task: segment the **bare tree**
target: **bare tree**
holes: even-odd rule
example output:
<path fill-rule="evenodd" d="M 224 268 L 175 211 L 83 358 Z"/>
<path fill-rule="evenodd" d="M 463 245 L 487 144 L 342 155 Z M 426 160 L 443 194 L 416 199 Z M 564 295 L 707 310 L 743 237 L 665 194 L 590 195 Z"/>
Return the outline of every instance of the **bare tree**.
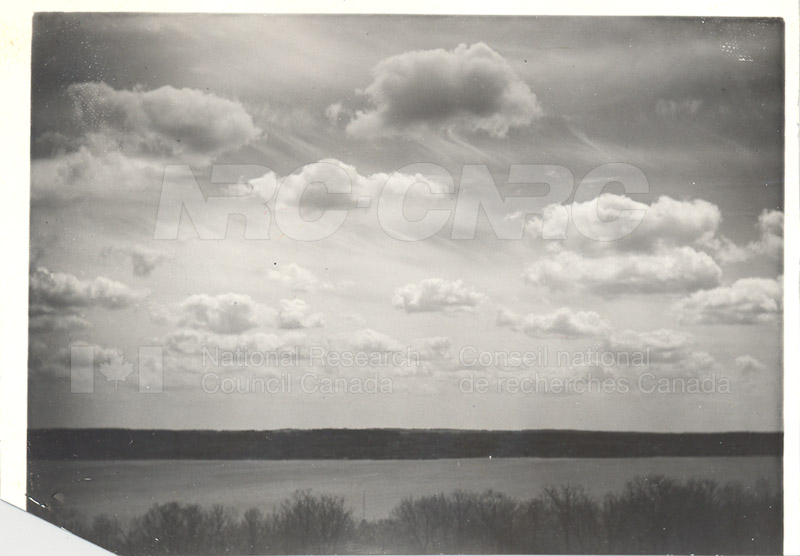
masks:
<path fill-rule="evenodd" d="M 264 553 L 268 550 L 269 528 L 269 523 L 265 518 L 264 514 L 258 508 L 250 508 L 244 513 L 241 524 L 243 538 L 245 549 L 252 555 Z"/>
<path fill-rule="evenodd" d="M 273 518 L 275 538 L 281 542 L 281 548 L 288 553 L 335 553 L 353 526 L 352 511 L 344 506 L 344 497 L 325 494 L 313 495 L 307 490 L 295 492 L 291 498 L 283 502 Z"/>
<path fill-rule="evenodd" d="M 448 505 L 445 497 L 442 493 L 415 499 L 411 497 L 405 498 L 392 510 L 392 515 L 397 521 L 401 534 L 413 545 L 414 549 L 420 553 L 427 553 L 437 545 L 444 541 L 448 527 L 449 521 Z"/>

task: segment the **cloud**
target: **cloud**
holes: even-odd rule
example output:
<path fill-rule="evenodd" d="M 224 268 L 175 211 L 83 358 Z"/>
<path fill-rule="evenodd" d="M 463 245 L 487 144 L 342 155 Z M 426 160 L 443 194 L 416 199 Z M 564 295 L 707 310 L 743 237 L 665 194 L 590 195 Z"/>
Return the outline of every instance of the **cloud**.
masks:
<path fill-rule="evenodd" d="M 720 209 L 714 204 L 700 199 L 680 200 L 663 195 L 650 204 L 638 202 L 622 195 L 603 194 L 593 200 L 564 207 L 552 205 L 543 211 L 544 220 L 540 217 L 532 219 L 525 225 L 528 232 L 537 237 L 544 232 L 545 237 L 563 237 L 564 218 L 558 218 L 565 208 L 573 223 L 579 222 L 580 230 L 567 230 L 566 239 L 548 244 L 549 255 L 526 269 L 524 279 L 531 284 L 546 287 L 551 290 L 583 290 L 602 295 L 690 292 L 718 286 L 723 272 L 714 258 L 720 239 L 718 232 L 722 219 Z M 627 236 L 614 240 L 620 230 L 630 230 Z M 615 222 L 614 231 L 608 228 L 608 222 Z"/>
<path fill-rule="evenodd" d="M 417 339 L 411 342 L 410 348 L 414 353 L 418 354 L 421 360 L 443 360 L 449 358 L 449 353 L 452 343 L 450 339 L 442 336 Z"/>
<path fill-rule="evenodd" d="M 318 289 L 332 289 L 332 285 L 321 281 L 310 271 L 294 263 L 290 263 L 285 265 L 281 265 L 277 268 L 269 271 L 267 275 L 268 279 L 290 288 L 294 292 L 312 292 Z"/>
<path fill-rule="evenodd" d="M 87 146 L 83 145 L 74 151 L 60 154 L 54 158 L 31 160 L 31 195 L 33 200 L 52 199 L 60 201 L 77 198 L 111 198 L 118 202 L 120 196 L 128 197 L 131 193 L 150 189 L 154 190 L 161 185 L 164 175 L 164 165 L 140 158 L 128 157 L 118 151 L 106 147 L 98 152 Z"/>
<path fill-rule="evenodd" d="M 487 297 L 462 284 L 461 280 L 449 280 L 438 278 L 424 279 L 416 284 L 408 284 L 395 290 L 392 302 L 394 307 L 404 310 L 409 313 L 426 312 L 449 312 L 470 311 Z"/>
<path fill-rule="evenodd" d="M 206 331 L 222 335 L 240 335 L 257 327 L 276 327 L 282 329 L 300 329 L 324 326 L 324 319 L 322 313 L 312 313 L 307 303 L 300 299 L 281 299 L 276 309 L 256 302 L 248 295 L 233 293 L 226 293 L 213 296 L 202 294 L 192 295 L 178 306 L 178 319 L 172 319 L 156 310 L 151 311 L 154 321 L 162 324 L 171 322 L 175 326 Z"/>
<path fill-rule="evenodd" d="M 693 375 L 702 374 L 714 369 L 717 364 L 715 360 L 708 352 L 695 350 L 695 340 L 689 333 L 667 329 L 658 329 L 651 331 L 640 331 L 626 330 L 616 333 L 611 333 L 604 341 L 604 350 L 615 353 L 618 360 L 622 359 L 626 354 L 632 358 L 635 353 L 644 353 L 650 370 L 665 374 L 680 374 Z"/>
<path fill-rule="evenodd" d="M 136 276 L 145 277 L 149 275 L 166 257 L 165 253 L 137 245 L 130 250 L 129 255 L 131 259 L 133 272 Z"/>
<path fill-rule="evenodd" d="M 373 329 L 365 328 L 339 337 L 339 349 L 352 353 L 358 362 L 361 354 L 373 355 L 378 354 L 389 357 L 370 357 L 366 358 L 367 365 L 364 370 L 373 371 L 377 368 L 388 371 L 397 376 L 416 377 L 423 376 L 428 377 L 437 371 L 450 370 L 453 365 L 450 356 L 451 340 L 446 337 L 417 338 L 407 344 Z"/>
<path fill-rule="evenodd" d="M 736 358 L 735 361 L 736 368 L 743 374 L 748 375 L 758 375 L 764 373 L 767 369 L 767 367 L 757 359 L 749 355 L 743 355 Z"/>
<path fill-rule="evenodd" d="M 484 43 L 477 43 L 469 46 L 462 44 L 450 51 L 442 49 L 411 51 L 385 59 L 372 69 L 373 81 L 361 92 L 373 106 L 369 109 L 357 111 L 346 128 L 349 135 L 365 137 L 412 134 L 422 129 L 460 128 L 472 131 L 483 131 L 495 137 L 505 137 L 511 128 L 527 126 L 543 114 L 538 100 L 527 84 L 517 75 L 503 57 Z"/>
<path fill-rule="evenodd" d="M 656 103 L 655 110 L 657 115 L 662 118 L 692 118 L 696 116 L 703 104 L 703 99 L 693 98 L 684 98 L 679 100 L 663 99 L 659 99 Z"/>
<path fill-rule="evenodd" d="M 407 208 L 416 200 L 422 201 L 426 210 L 436 204 L 436 198 L 431 195 L 439 195 L 439 202 L 443 202 L 444 195 L 453 195 L 454 185 L 451 176 L 437 167 L 438 172 L 427 175 L 418 172 L 413 174 L 378 172 L 363 176 L 356 167 L 333 158 L 327 158 L 303 166 L 286 176 L 277 176 L 273 171 L 245 183 L 230 184 L 226 189 L 228 194 L 241 196 L 250 195 L 266 203 L 274 211 L 290 210 L 295 212 L 299 206 L 305 218 L 316 219 L 315 211 L 334 208 L 356 208 L 360 198 L 367 197 L 374 200 L 384 193 L 403 193 Z M 349 186 L 349 193 L 329 193 L 322 184 Z M 375 210 L 377 203 L 369 205 Z M 280 191 L 280 201 L 275 191 Z M 351 212 L 349 219 L 356 215 Z"/>
<path fill-rule="evenodd" d="M 156 267 L 167 258 L 164 252 L 156 250 L 140 245 L 136 245 L 131 247 L 109 247 L 103 250 L 102 255 L 115 254 L 120 254 L 129 258 L 132 266 L 133 274 L 139 277 L 148 277 Z"/>
<path fill-rule="evenodd" d="M 399 352 L 405 349 L 405 346 L 400 342 L 384 334 L 371 329 L 362 329 L 350 334 L 347 338 L 347 342 L 353 350 L 370 353 L 395 352 Z"/>
<path fill-rule="evenodd" d="M 304 300 L 298 299 L 281 299 L 279 303 L 277 318 L 278 327 L 282 329 L 298 329 L 305 328 L 320 327 L 324 325 L 324 318 L 322 313 L 311 313 L 309 306 Z"/>
<path fill-rule="evenodd" d="M 774 259 L 780 259 L 783 253 L 784 241 L 784 212 L 777 210 L 765 210 L 760 214 L 758 223 L 760 235 L 758 240 L 743 246 L 739 246 L 724 238 L 717 244 L 719 259 L 724 262 L 742 262 L 756 256 L 764 256 Z"/>
<path fill-rule="evenodd" d="M 94 376 L 81 373 L 71 374 L 72 357 L 70 348 L 77 347 L 92 347 L 92 355 L 84 359 L 85 363 L 94 365 L 96 370 L 104 363 L 121 354 L 125 357 L 122 350 L 83 341 L 70 342 L 56 345 L 33 337 L 29 343 L 29 371 L 40 377 L 46 377 L 51 380 L 66 381 L 74 387 L 84 389 L 93 388 L 98 389 L 108 381 L 98 379 Z"/>
<path fill-rule="evenodd" d="M 165 344 L 169 353 L 184 355 L 199 355 L 203 353 L 203 348 L 208 349 L 212 354 L 216 354 L 216 350 L 228 351 L 245 350 L 250 352 L 273 353 L 293 352 L 299 355 L 304 355 L 307 350 L 307 337 L 302 332 L 290 332 L 283 334 L 256 332 L 247 332 L 239 334 L 221 334 L 195 329 L 180 329 L 167 335 Z"/>
<path fill-rule="evenodd" d="M 775 321 L 780 318 L 782 307 L 782 279 L 742 278 L 730 285 L 696 292 L 677 304 L 681 322 L 691 324 L 755 324 Z"/>
<path fill-rule="evenodd" d="M 145 298 L 150 292 L 135 290 L 122 283 L 101 276 L 90 280 L 83 280 L 71 274 L 51 271 L 43 267 L 38 267 L 30 275 L 30 305 L 33 311 L 47 312 L 52 309 L 74 309 L 94 307 L 101 307 L 107 309 L 120 309 L 125 308 Z"/>
<path fill-rule="evenodd" d="M 335 102 L 328 106 L 325 110 L 324 114 L 331 124 L 335 125 L 352 117 L 352 112 L 344 107 L 341 102 Z"/>
<path fill-rule="evenodd" d="M 645 332 L 627 330 L 610 334 L 606 342 L 607 347 L 614 351 L 641 352 L 649 350 L 651 361 L 660 362 L 673 362 L 682 357 L 694 343 L 692 337 L 689 333 L 667 329 L 659 329 Z"/>
<path fill-rule="evenodd" d="M 655 254 L 639 253 L 621 253 L 603 257 L 589 257 L 570 251 L 563 251 L 544 259 L 528 268 L 523 276 L 527 283 L 557 291 L 581 289 L 600 295 L 645 294 L 690 292 L 718 286 L 721 276 L 721 269 L 709 255 L 689 247 L 665 249 Z"/>
<path fill-rule="evenodd" d="M 248 295 L 232 293 L 227 293 L 214 296 L 203 294 L 192 295 L 179 306 L 181 316 L 179 322 L 181 326 L 211 331 L 220 334 L 238 334 L 258 326 L 265 320 L 265 314 L 270 312 L 258 304 Z"/>
<path fill-rule="evenodd" d="M 596 200 L 583 203 L 575 203 L 571 205 L 571 214 L 573 221 L 577 218 L 581 221 L 581 233 L 589 238 L 585 247 L 618 251 L 631 251 L 650 252 L 664 248 L 692 245 L 702 246 L 708 243 L 715 235 L 722 219 L 719 208 L 712 203 L 699 199 L 688 201 L 681 201 L 665 196 L 660 197 L 650 205 L 635 201 L 625 196 L 610 194 L 603 194 Z M 634 230 L 627 236 L 618 240 L 608 241 L 604 235 L 608 226 L 605 222 L 617 220 L 622 228 Z"/>
<path fill-rule="evenodd" d="M 533 238 L 541 237 L 564 240 L 559 242 L 560 248 L 575 250 L 587 255 L 600 255 L 616 252 L 653 252 L 674 247 L 691 246 L 700 249 L 709 249 L 718 240 L 717 234 L 722 218 L 718 206 L 702 199 L 678 200 L 663 195 L 650 204 L 636 201 L 624 195 L 604 193 L 597 198 L 584 202 L 575 202 L 568 205 L 549 205 L 543 209 L 542 214 L 530 218 L 525 225 L 527 234 Z M 523 218 L 524 212 L 508 215 L 510 219 Z M 624 232 L 629 232 L 623 238 L 614 239 Z M 573 229 L 568 226 L 568 221 L 573 221 Z"/>
<path fill-rule="evenodd" d="M 710 278 L 717 272 L 705 257 L 706 253 L 722 263 L 739 262 L 758 256 L 780 259 L 783 251 L 784 213 L 778 210 L 764 210 L 759 217 L 758 226 L 760 238 L 741 247 L 718 233 L 722 218 L 719 206 L 701 199 L 678 200 L 663 195 L 650 204 L 635 201 L 625 196 L 613 194 L 602 194 L 595 200 L 566 206 L 552 205 L 545 208 L 542 215 L 531 218 L 526 224 L 526 230 L 531 237 L 564 238 L 548 246 L 552 253 L 570 252 L 574 255 L 561 255 L 565 261 L 578 258 L 609 257 L 613 255 L 631 255 L 616 262 L 611 257 L 600 263 L 586 262 L 584 266 L 611 266 L 622 264 L 635 266 L 638 274 L 649 262 L 659 258 L 681 264 L 688 263 L 690 257 L 702 266 L 693 265 L 696 272 L 707 273 Z M 617 223 L 617 229 L 631 230 L 628 235 L 620 239 L 608 241 L 616 231 L 607 228 L 609 221 Z M 572 222 L 580 220 L 580 230 L 571 230 L 564 236 L 564 209 Z M 510 217 L 522 218 L 521 212 Z M 695 251 L 692 256 L 687 248 Z M 655 281 L 652 287 L 659 289 Z M 635 258 L 635 254 L 645 255 Z"/>
<path fill-rule="evenodd" d="M 47 333 L 57 331 L 84 330 L 92 328 L 93 324 L 87 320 L 77 315 L 71 314 L 40 314 L 29 317 L 29 331 L 32 333 Z"/>
<path fill-rule="evenodd" d="M 194 89 L 165 86 L 149 91 L 137 87 L 132 90 L 116 90 L 104 83 L 69 84 L 66 94 L 72 100 L 77 127 L 84 135 L 108 144 L 117 145 L 128 154 L 169 156 L 185 154 L 200 154 L 207 155 L 237 149 L 256 139 L 261 133 L 241 103 Z"/>
<path fill-rule="evenodd" d="M 608 332 L 610 324 L 594 311 L 573 311 L 566 306 L 548 314 L 530 314 L 521 316 L 505 308 L 499 310 L 496 321 L 497 326 L 507 326 L 514 330 L 535 338 L 572 338 L 600 336 Z"/>

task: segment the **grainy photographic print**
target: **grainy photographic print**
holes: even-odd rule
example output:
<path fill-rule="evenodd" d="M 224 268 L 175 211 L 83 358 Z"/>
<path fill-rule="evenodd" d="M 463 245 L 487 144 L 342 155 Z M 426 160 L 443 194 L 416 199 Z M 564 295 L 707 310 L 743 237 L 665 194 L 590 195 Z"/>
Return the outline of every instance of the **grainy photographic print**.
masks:
<path fill-rule="evenodd" d="M 776 18 L 134 14 L 38 13 L 33 20 L 29 306 L 28 511 L 121 555 L 526 553 L 531 554 L 779 554 L 783 549 L 784 20 Z"/>

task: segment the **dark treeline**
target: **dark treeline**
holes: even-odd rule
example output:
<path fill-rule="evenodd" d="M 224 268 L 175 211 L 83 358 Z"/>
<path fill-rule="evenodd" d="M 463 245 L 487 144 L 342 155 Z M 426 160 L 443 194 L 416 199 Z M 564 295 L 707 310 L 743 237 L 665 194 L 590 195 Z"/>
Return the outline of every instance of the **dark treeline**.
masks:
<path fill-rule="evenodd" d="M 125 525 L 113 518 L 101 517 L 88 521 L 72 513 L 33 506 L 31 511 L 110 550 L 123 555 L 321 554 L 502 553 L 666 554 L 671 553 L 779 554 L 782 550 L 782 497 L 762 483 L 751 489 L 738 484 L 721 485 L 709 480 L 679 481 L 658 475 L 629 481 L 622 492 L 611 493 L 599 500 L 590 497 L 580 488 L 569 486 L 545 488 L 539 496 L 523 502 L 493 491 L 478 493 L 460 491 L 410 498 L 399 501 L 387 519 L 357 522 L 342 497 L 299 491 L 268 513 L 255 507 L 240 514 L 219 505 L 208 508 L 174 502 L 153 506 L 148 512 Z"/>
<path fill-rule="evenodd" d="M 582 457 L 725 456 L 782 455 L 782 433 L 731 432 L 727 433 L 649 433 L 549 430 L 503 431 L 416 430 L 391 429 L 335 429 L 256 431 L 193 431 L 102 429 L 36 429 L 28 432 L 29 457 L 33 459 L 300 459 L 418 459 L 512 457 Z"/>

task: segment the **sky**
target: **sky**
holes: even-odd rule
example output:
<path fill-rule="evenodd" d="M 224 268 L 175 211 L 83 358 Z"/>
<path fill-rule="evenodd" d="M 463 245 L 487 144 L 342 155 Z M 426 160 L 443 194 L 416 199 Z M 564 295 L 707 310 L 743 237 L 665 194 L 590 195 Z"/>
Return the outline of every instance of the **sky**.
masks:
<path fill-rule="evenodd" d="M 783 224 L 783 27 L 778 20 L 741 19 L 369 16 L 41 15 L 34 20 L 32 83 L 29 426 L 250 429 L 348 427 L 511 429 L 551 428 L 664 431 L 781 430 Z"/>

